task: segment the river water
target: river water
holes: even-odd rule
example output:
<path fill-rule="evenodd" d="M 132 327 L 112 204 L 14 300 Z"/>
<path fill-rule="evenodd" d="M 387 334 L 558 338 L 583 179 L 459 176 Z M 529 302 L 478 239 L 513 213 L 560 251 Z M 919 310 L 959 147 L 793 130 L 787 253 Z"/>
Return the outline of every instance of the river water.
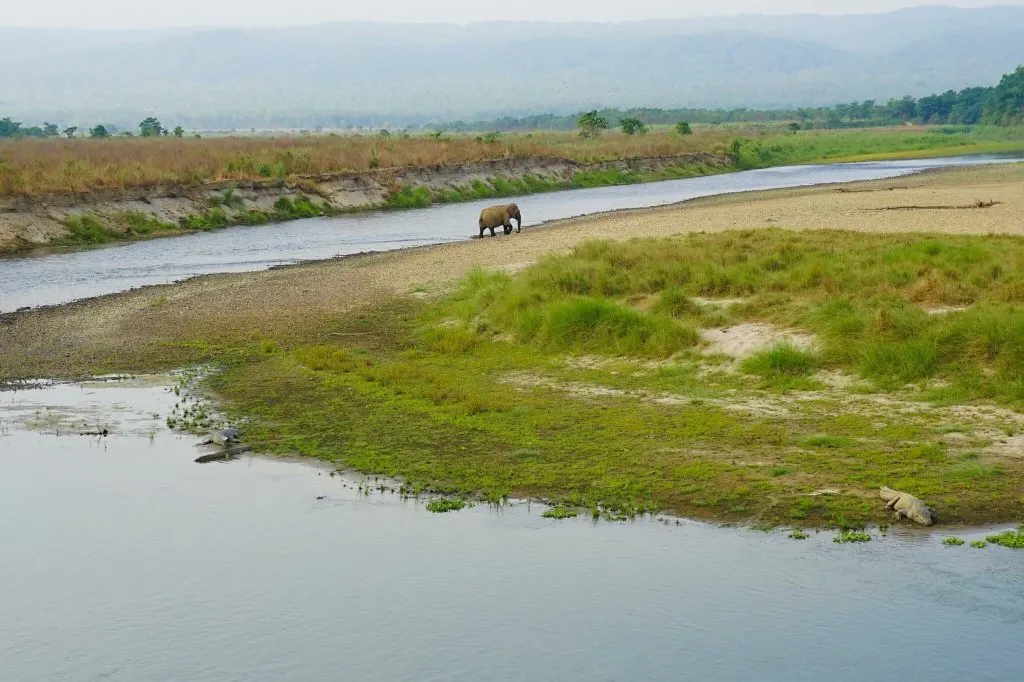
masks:
<path fill-rule="evenodd" d="M 622 523 L 543 519 L 541 505 L 481 506 L 441 515 L 389 493 L 364 494 L 348 479 L 330 476 L 329 467 L 253 457 L 223 463 L 195 464 L 197 438 L 170 433 L 163 421 L 176 399 L 165 377 L 0 391 L 0 678 L 7 682 L 116 680 L 192 682 L 350 680 L 369 682 L 492 680 L 1017 680 L 1024 668 L 1024 553 L 998 547 L 944 547 L 941 534 L 899 527 L 862 545 L 839 545 L 827 531 L 796 542 L 785 535 L 659 519 Z M 108 437 L 77 434 L 109 428 Z"/>
<path fill-rule="evenodd" d="M 269 225 L 245 227 L 61 253 L 51 252 L 0 260 L 0 314 L 23 307 L 55 304 L 124 290 L 145 285 L 169 283 L 200 274 L 257 270 L 281 264 L 377 250 L 386 250 L 466 239 L 475 233 L 480 208 L 495 202 L 491 200 L 397 212 L 372 212 L 338 217 L 309 219 Z M 994 154 L 932 159 L 779 167 L 696 178 L 635 185 L 546 193 L 516 199 L 523 211 L 525 227 L 556 219 L 610 210 L 663 205 L 708 195 L 894 177 L 936 167 L 1004 162 L 1013 158 Z"/>

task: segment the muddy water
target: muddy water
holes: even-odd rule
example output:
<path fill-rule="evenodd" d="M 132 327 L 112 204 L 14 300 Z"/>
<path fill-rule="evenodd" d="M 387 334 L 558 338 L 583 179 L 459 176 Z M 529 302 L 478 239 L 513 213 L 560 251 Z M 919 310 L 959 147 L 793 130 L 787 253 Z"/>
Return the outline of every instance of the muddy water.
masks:
<path fill-rule="evenodd" d="M 1017 680 L 1024 663 L 1024 553 L 1000 548 L 943 547 L 940 535 L 897 530 L 863 545 L 836 545 L 826 532 L 798 542 L 770 533 L 653 520 L 622 524 L 543 520 L 539 505 L 518 504 L 501 510 L 479 507 L 439 516 L 389 494 L 365 496 L 321 466 L 257 458 L 199 465 L 195 438 L 170 434 L 162 420 L 176 399 L 160 379 L 0 392 L 0 678 L 13 681 L 98 680 L 221 682 L 233 680 L 680 680 Z M 106 427 L 108 437 L 76 435 Z"/>
<path fill-rule="evenodd" d="M 279 224 L 237 228 L 86 250 L 16 258 L 0 259 L 0 313 L 23 307 L 53 304 L 155 284 L 167 283 L 205 273 L 259 270 L 279 264 L 378 250 L 386 250 L 466 239 L 475 233 L 480 208 L 495 201 L 491 200 L 398 212 L 376 212 L 341 217 L 308 219 Z M 783 167 L 647 184 L 549 193 L 517 199 L 523 211 L 526 227 L 545 221 L 608 210 L 654 206 L 715 194 L 893 177 L 935 167 L 1002 162 L 1011 157 L 967 156 L 953 158 Z"/>

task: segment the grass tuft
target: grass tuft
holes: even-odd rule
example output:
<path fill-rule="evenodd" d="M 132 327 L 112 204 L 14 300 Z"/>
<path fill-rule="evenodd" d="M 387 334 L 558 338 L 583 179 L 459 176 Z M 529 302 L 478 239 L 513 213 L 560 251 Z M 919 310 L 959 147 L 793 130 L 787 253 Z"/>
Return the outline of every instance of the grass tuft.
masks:
<path fill-rule="evenodd" d="M 566 506 L 558 505 L 545 510 L 541 516 L 545 518 L 560 519 L 574 518 L 578 516 L 578 510 L 574 508 Z"/>
<path fill-rule="evenodd" d="M 867 542 L 871 540 L 871 535 L 863 531 L 849 530 L 843 530 L 833 538 L 833 542 L 838 543 L 854 543 Z"/>
<path fill-rule="evenodd" d="M 430 501 L 426 504 L 426 509 L 433 513 L 445 513 L 453 511 L 458 511 L 462 509 L 466 506 L 466 502 L 459 498 L 438 498 Z"/>

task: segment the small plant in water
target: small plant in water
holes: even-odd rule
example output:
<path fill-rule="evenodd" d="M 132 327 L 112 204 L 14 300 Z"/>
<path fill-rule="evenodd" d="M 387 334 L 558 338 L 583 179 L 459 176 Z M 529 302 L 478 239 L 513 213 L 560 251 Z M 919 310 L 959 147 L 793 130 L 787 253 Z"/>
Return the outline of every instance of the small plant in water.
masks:
<path fill-rule="evenodd" d="M 837 543 L 867 542 L 871 540 L 871 536 L 867 533 L 862 531 L 848 530 L 843 530 L 834 537 L 833 541 Z"/>
<path fill-rule="evenodd" d="M 542 513 L 542 517 L 546 518 L 559 519 L 573 518 L 578 516 L 578 511 L 573 508 L 565 506 L 555 506 L 546 510 Z"/>
<path fill-rule="evenodd" d="M 790 539 L 801 540 L 806 539 L 810 536 L 807 533 L 801 530 L 797 529 L 792 531 L 789 535 Z"/>
<path fill-rule="evenodd" d="M 429 502 L 426 506 L 427 510 L 433 513 L 444 513 L 452 511 L 457 511 L 463 509 L 466 505 L 464 500 L 457 498 L 437 498 Z"/>
<path fill-rule="evenodd" d="M 965 541 L 959 537 L 953 536 L 944 539 L 943 544 L 947 546 L 959 546 L 965 544 Z"/>
<path fill-rule="evenodd" d="M 987 542 L 1000 545 L 1005 547 L 1017 549 L 1024 549 L 1024 526 L 1022 526 L 1015 531 L 1008 531 L 995 535 L 991 535 L 986 537 Z"/>
<path fill-rule="evenodd" d="M 975 540 L 970 543 L 970 546 L 974 548 L 979 549 L 986 547 L 986 542 L 982 540 Z"/>

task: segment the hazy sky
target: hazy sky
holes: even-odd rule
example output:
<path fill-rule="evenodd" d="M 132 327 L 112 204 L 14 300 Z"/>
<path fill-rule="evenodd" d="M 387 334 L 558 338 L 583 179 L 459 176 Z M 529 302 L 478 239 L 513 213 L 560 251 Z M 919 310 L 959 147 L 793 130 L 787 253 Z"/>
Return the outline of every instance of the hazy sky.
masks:
<path fill-rule="evenodd" d="M 132 0 L 49 0 L 45 2 L 28 2 L 24 0 L 3 0 L 4 6 L 0 14 L 0 25 L 16 26 L 102 28 L 142 28 L 202 25 L 288 25 L 357 20 L 416 22 L 464 22 L 488 20 L 616 21 L 748 13 L 792 14 L 797 13 L 825 13 L 832 14 L 877 12 L 918 5 L 937 4 L 972 7 L 1000 4 L 1024 5 L 1024 0 L 936 0 L 932 2 L 917 0 L 698 0 L 505 0 L 497 3 L 484 0 L 366 0 L 357 3 L 350 0 L 293 0 L 269 2 L 265 0 L 181 0 L 157 4 Z"/>

